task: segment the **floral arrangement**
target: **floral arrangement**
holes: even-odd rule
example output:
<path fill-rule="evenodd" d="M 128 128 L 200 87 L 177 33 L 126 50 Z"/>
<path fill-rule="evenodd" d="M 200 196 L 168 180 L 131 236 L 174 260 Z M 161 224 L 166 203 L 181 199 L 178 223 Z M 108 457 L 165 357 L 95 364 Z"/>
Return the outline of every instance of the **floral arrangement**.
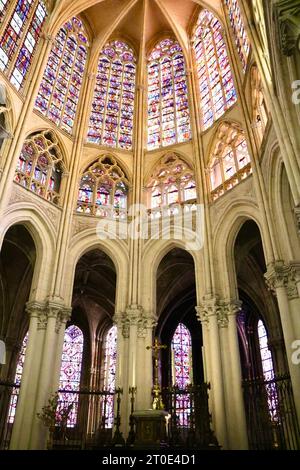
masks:
<path fill-rule="evenodd" d="M 42 420 L 43 424 L 49 428 L 56 426 L 54 425 L 62 426 L 66 426 L 68 417 L 73 405 L 71 402 L 67 408 L 59 406 L 59 394 L 60 393 L 56 392 L 51 395 L 49 399 L 47 404 L 42 409 L 41 413 L 37 413 L 37 417 Z"/>

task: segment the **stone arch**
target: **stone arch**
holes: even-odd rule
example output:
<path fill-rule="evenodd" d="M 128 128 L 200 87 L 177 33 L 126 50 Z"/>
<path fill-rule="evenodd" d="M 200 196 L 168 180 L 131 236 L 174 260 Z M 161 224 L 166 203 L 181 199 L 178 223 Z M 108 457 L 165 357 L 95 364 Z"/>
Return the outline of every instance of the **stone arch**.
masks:
<path fill-rule="evenodd" d="M 234 257 L 234 251 L 235 241 L 242 226 L 248 220 L 253 220 L 259 228 L 263 245 L 266 264 L 272 261 L 272 253 L 266 241 L 260 216 L 257 206 L 253 203 L 243 200 L 238 200 L 225 211 L 216 229 L 216 234 L 213 243 L 213 249 L 218 265 L 216 272 L 229 274 L 221 279 L 221 275 L 219 275 L 219 288 L 224 298 L 234 299 L 238 298 L 235 266 Z"/>
<path fill-rule="evenodd" d="M 66 298 L 67 303 L 71 305 L 74 279 L 76 266 L 80 258 L 86 253 L 95 249 L 98 249 L 104 252 L 112 261 L 115 267 L 117 279 L 116 292 L 116 299 L 115 303 L 116 307 L 116 311 L 125 311 L 127 299 L 127 292 L 129 273 L 128 267 L 129 265 L 129 258 L 128 247 L 124 241 L 110 239 L 102 240 L 97 237 L 95 228 L 91 228 L 76 235 L 72 240 L 69 249 L 69 255 L 65 266 Z"/>
<path fill-rule="evenodd" d="M 205 288 L 204 284 L 205 280 L 204 272 L 202 251 L 191 251 L 187 250 L 186 243 L 184 240 L 151 240 L 146 244 L 142 259 L 143 266 L 147 266 L 147 272 L 144 271 L 144 275 L 142 279 L 142 296 L 145 310 L 154 313 L 156 316 L 156 276 L 159 265 L 163 258 L 174 248 L 178 248 L 188 252 L 192 257 L 194 262 L 197 297 L 197 302 L 199 303 L 205 292 Z"/>
<path fill-rule="evenodd" d="M 4 220 L 1 224 L 0 245 L 2 247 L 3 240 L 8 229 L 14 225 L 24 225 L 32 237 L 36 248 L 36 260 L 31 289 L 30 301 L 34 300 L 43 302 L 49 294 L 52 273 L 51 270 L 54 262 L 55 244 L 55 233 L 50 224 L 46 223 L 41 213 L 33 206 L 24 210 L 22 202 L 5 212 Z"/>

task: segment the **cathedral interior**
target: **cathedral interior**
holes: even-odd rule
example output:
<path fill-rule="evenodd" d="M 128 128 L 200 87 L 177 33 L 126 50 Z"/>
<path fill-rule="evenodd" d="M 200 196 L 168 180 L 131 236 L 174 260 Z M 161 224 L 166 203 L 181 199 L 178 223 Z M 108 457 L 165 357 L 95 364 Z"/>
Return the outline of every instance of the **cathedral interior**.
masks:
<path fill-rule="evenodd" d="M 300 450 L 300 0 L 0 0 L 0 450 L 92 449 L 151 445 L 139 422 L 146 417 L 154 425 L 156 444 L 182 449 L 267 450 Z"/>

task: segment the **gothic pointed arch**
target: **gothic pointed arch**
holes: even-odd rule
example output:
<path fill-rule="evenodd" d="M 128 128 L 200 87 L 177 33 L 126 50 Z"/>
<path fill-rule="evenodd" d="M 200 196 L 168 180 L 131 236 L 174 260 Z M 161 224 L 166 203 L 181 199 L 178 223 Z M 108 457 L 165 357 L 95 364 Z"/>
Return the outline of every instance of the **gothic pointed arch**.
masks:
<path fill-rule="evenodd" d="M 108 154 L 102 156 L 95 162 L 88 167 L 83 174 L 80 181 L 77 205 L 77 212 L 84 214 L 103 217 L 122 218 L 126 217 L 127 205 L 127 199 L 129 187 L 129 182 L 124 172 L 113 155 Z"/>
<path fill-rule="evenodd" d="M 82 20 L 78 17 L 73 17 L 62 26 L 56 36 L 52 47 L 44 73 L 35 104 L 35 108 L 60 128 L 71 134 L 74 126 L 79 99 L 83 82 L 88 53 L 89 44 L 86 31 Z"/>
<path fill-rule="evenodd" d="M 215 136 L 214 135 L 213 143 L 208 165 L 209 184 L 213 201 L 221 196 L 228 190 L 232 188 L 252 173 L 251 162 L 245 133 L 239 125 L 233 122 L 222 121 L 219 126 Z"/>
<path fill-rule="evenodd" d="M 194 203 L 197 198 L 196 184 L 195 181 L 194 172 L 190 165 L 177 154 L 175 153 L 166 153 L 156 165 L 147 186 L 148 198 L 148 207 L 152 209 L 157 209 L 170 206 L 174 204 Z"/>
<path fill-rule="evenodd" d="M 61 189 L 62 177 L 66 169 L 60 145 L 56 135 L 52 130 L 46 130 L 44 131 L 37 131 L 28 136 L 25 140 L 19 157 L 15 174 L 14 181 L 52 203 L 59 205 L 61 201 Z"/>

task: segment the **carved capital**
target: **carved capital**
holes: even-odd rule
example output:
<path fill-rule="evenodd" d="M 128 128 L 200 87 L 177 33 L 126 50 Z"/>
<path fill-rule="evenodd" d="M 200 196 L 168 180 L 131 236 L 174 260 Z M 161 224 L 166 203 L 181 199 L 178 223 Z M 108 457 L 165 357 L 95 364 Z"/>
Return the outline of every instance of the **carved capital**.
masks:
<path fill-rule="evenodd" d="M 196 311 L 197 318 L 198 318 L 202 325 L 202 326 L 209 327 L 210 317 L 214 315 L 217 315 L 217 311 L 219 307 L 218 301 L 216 297 L 205 297 L 199 306 L 195 307 Z"/>
<path fill-rule="evenodd" d="M 65 329 L 66 323 L 70 320 L 72 311 L 72 308 L 62 308 L 59 312 L 56 319 L 56 325 L 55 330 L 58 334 L 62 327 Z"/>
<path fill-rule="evenodd" d="M 138 321 L 138 328 L 137 332 L 138 338 L 146 338 L 148 328 L 152 330 L 156 325 L 157 323 L 157 320 L 155 316 L 151 314 L 145 315 L 147 314 L 142 314 L 139 320 Z"/>
<path fill-rule="evenodd" d="M 284 55 L 288 56 L 292 56 L 299 46 L 300 34 L 300 5 L 298 0 L 280 0 L 276 3 L 275 7 L 277 14 L 279 28 L 280 38 L 280 43 L 281 49 Z"/>
<path fill-rule="evenodd" d="M 141 306 L 137 305 L 131 305 L 126 308 L 126 313 L 128 320 L 129 318 L 130 325 L 137 325 L 138 323 L 138 322 L 143 315 L 143 309 Z"/>
<path fill-rule="evenodd" d="M 278 288 L 285 288 L 289 299 L 299 298 L 299 295 L 297 285 L 300 279 L 300 267 L 297 265 L 287 265 L 282 261 L 278 261 L 268 266 L 267 274 L 266 272 L 265 276 L 266 282 L 269 289 L 275 294 Z"/>
<path fill-rule="evenodd" d="M 235 317 L 239 312 L 241 310 L 242 302 L 238 300 L 228 300 L 230 301 L 225 301 L 221 302 L 217 311 L 217 321 L 220 328 L 227 328 L 229 323 L 229 319 L 230 315 Z"/>
<path fill-rule="evenodd" d="M 117 327 L 119 332 L 121 332 L 122 336 L 125 338 L 129 338 L 130 334 L 130 322 L 126 314 L 127 313 L 117 313 L 119 314 L 115 314 L 113 320 Z"/>

